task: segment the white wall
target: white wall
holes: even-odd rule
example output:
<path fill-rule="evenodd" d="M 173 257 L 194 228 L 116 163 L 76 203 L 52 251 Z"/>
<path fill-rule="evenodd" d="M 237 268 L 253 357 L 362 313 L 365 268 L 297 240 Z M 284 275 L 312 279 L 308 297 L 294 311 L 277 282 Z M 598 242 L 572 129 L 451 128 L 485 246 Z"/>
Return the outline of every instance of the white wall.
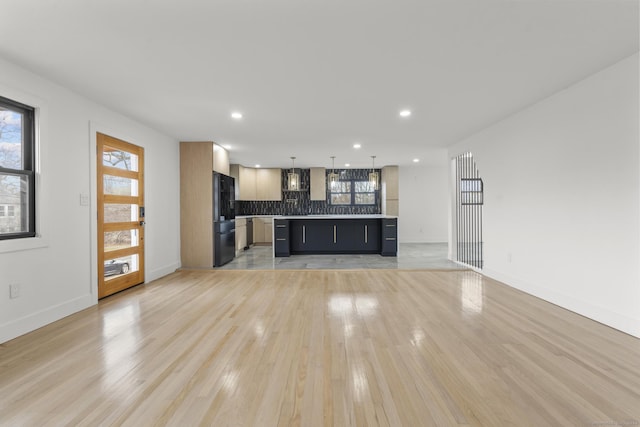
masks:
<path fill-rule="evenodd" d="M 425 159 L 419 164 L 399 167 L 399 190 L 400 194 L 399 209 L 399 239 L 400 243 L 448 242 L 449 190 L 449 166 L 445 149 L 443 152 L 433 155 L 430 159 Z"/>
<path fill-rule="evenodd" d="M 485 243 L 485 274 L 534 295 L 636 336 L 640 336 L 640 172 L 638 55 L 636 54 L 465 140 L 450 150 L 451 158 L 467 150 L 472 152 L 484 182 L 485 196 L 483 236 Z"/>
<path fill-rule="evenodd" d="M 37 214 L 40 238 L 15 241 L 0 241 L 0 343 L 30 331 L 96 303 L 96 271 L 95 130 L 102 131 L 145 148 L 145 186 L 147 221 L 146 236 L 146 278 L 147 282 L 173 271 L 179 265 L 179 146 L 177 141 L 98 105 L 64 88 L 0 59 L 0 95 L 37 107 L 39 118 L 40 175 L 38 179 Z M 9 300 L 9 286 L 13 282 L 21 286 L 21 297 Z M 80 194 L 91 195 L 91 206 L 80 206 Z"/>

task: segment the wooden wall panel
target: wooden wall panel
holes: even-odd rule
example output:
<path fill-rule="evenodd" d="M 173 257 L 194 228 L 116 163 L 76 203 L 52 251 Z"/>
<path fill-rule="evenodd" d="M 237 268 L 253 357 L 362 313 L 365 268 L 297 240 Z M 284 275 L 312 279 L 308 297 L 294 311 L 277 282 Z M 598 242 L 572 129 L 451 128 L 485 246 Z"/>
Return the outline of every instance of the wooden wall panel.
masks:
<path fill-rule="evenodd" d="M 182 268 L 213 268 L 213 202 L 212 198 L 213 188 L 212 172 L 213 158 L 213 148 L 211 142 L 180 142 L 180 188 L 181 192 L 180 207 L 181 216 L 180 220 L 181 226 L 181 252 Z"/>

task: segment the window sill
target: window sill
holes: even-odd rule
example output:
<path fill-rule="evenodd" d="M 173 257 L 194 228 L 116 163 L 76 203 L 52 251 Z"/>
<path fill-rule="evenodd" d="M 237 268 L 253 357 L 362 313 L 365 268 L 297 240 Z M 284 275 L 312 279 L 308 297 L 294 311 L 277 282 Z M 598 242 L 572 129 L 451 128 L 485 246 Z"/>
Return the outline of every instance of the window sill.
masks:
<path fill-rule="evenodd" d="M 37 237 L 25 238 L 18 239 L 4 240 L 0 241 L 0 253 L 6 253 L 22 251 L 35 249 L 44 248 L 49 246 L 47 241 L 41 237 Z"/>

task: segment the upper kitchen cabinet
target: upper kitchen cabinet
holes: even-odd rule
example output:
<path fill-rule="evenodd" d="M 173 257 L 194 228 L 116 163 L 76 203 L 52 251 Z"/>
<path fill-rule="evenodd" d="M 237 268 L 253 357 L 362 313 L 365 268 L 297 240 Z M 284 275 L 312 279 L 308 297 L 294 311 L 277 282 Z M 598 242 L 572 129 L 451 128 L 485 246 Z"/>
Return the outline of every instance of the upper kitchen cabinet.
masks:
<path fill-rule="evenodd" d="M 228 151 L 222 147 L 214 143 L 213 148 L 214 152 L 213 159 L 213 171 L 226 175 L 230 174 L 229 167 L 230 169 Z"/>
<path fill-rule="evenodd" d="M 282 176 L 281 169 L 273 168 L 263 168 L 259 169 L 256 169 L 256 200 L 278 201 L 282 200 Z"/>
<path fill-rule="evenodd" d="M 281 169 L 275 168 L 251 168 L 235 164 L 230 166 L 230 175 L 236 178 L 236 199 L 247 201 L 270 201 L 280 201 L 282 198 L 282 186 Z"/>
<path fill-rule="evenodd" d="M 237 185 L 239 188 L 238 200 L 257 200 L 256 179 L 256 169 L 252 168 L 248 168 L 241 166 L 239 168 L 239 174 L 238 181 Z"/>
<path fill-rule="evenodd" d="M 398 166 L 385 166 L 382 168 L 381 181 L 381 197 L 382 213 L 388 215 L 395 216 L 399 216 L 399 173 Z"/>
<path fill-rule="evenodd" d="M 321 167 L 311 167 L 310 170 L 310 199 L 313 200 L 326 201 L 327 197 L 326 170 L 325 168 Z"/>

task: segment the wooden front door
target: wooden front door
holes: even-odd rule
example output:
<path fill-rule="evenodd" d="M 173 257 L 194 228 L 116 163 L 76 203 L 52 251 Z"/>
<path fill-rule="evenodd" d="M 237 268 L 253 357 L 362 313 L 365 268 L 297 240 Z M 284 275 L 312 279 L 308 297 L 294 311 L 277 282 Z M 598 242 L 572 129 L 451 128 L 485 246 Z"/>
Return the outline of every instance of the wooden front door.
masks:
<path fill-rule="evenodd" d="M 144 282 L 144 152 L 143 148 L 97 132 L 97 198 L 98 220 L 98 299 L 112 294 Z"/>

